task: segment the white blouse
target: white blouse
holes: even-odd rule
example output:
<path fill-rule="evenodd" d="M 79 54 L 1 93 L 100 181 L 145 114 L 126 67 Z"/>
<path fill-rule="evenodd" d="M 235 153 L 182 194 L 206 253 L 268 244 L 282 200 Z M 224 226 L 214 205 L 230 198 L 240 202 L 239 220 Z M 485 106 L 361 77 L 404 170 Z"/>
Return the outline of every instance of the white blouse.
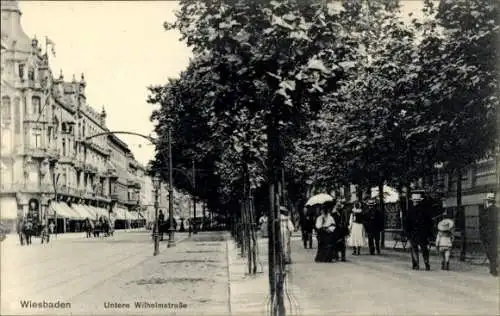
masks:
<path fill-rule="evenodd" d="M 329 214 L 325 216 L 323 215 L 319 216 L 316 220 L 315 226 L 318 230 L 322 228 L 326 228 L 331 226 L 335 226 L 336 223 L 335 222 L 334 218 Z"/>

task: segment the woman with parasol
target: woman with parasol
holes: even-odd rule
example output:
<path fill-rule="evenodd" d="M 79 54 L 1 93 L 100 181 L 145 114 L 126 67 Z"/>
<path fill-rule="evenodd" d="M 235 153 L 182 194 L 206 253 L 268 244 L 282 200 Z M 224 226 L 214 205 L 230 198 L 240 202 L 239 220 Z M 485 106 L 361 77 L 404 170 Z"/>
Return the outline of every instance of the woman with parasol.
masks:
<path fill-rule="evenodd" d="M 438 223 L 438 231 L 435 244 L 437 249 L 440 254 L 442 259 L 441 264 L 441 270 L 449 270 L 449 263 L 450 255 L 454 237 L 453 236 L 454 221 L 449 218 L 445 218 Z"/>
<path fill-rule="evenodd" d="M 321 209 L 321 215 L 315 220 L 315 227 L 317 232 L 318 246 L 315 262 L 332 262 L 334 254 L 334 232 L 336 227 L 334 219 L 330 213 L 331 208 L 327 203 L 333 201 L 333 197 L 327 194 L 319 194 L 310 198 L 306 204 L 306 206 L 319 206 Z"/>

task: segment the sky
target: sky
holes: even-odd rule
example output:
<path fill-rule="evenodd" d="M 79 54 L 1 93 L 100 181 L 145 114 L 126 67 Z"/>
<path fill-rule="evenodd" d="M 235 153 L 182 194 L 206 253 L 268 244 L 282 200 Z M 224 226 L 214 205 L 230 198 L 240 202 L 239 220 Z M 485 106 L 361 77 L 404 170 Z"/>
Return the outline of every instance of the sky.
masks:
<path fill-rule="evenodd" d="M 87 83 L 87 103 L 99 112 L 104 105 L 107 115 L 107 127 L 113 131 L 131 131 L 148 135 L 153 131 L 153 125 L 149 119 L 154 106 L 147 103 L 148 86 L 166 83 L 169 77 L 177 77 L 186 67 L 192 54 L 185 44 L 179 41 L 180 35 L 177 31 L 166 31 L 163 26 L 164 21 L 174 22 L 175 18 L 174 13 L 178 8 L 177 1 L 20 1 L 23 28 L 29 36 L 37 36 L 43 48 L 46 35 L 55 43 L 56 56 L 49 60 L 54 75 L 58 76 L 61 69 L 66 80 L 71 80 L 74 73 L 78 81 L 83 72 Z M 136 136 L 118 135 L 128 144 L 139 163 L 146 164 L 154 156 L 154 147 L 145 140 Z M 417 17 L 423 1 L 418 0 L 404 0 L 403 5 L 404 16 L 413 11 Z"/>

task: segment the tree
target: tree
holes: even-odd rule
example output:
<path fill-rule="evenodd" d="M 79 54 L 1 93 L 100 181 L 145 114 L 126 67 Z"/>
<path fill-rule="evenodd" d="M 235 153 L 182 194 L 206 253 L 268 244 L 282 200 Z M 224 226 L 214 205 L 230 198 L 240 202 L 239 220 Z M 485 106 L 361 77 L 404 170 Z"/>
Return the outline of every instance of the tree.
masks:
<path fill-rule="evenodd" d="M 224 140 L 234 145 L 227 148 L 242 148 L 251 139 L 265 139 L 266 145 L 265 153 L 258 147 L 252 160 L 257 165 L 266 160 L 265 179 L 269 185 L 269 208 L 271 219 L 277 216 L 275 189 L 280 177 L 285 145 L 284 132 L 304 122 L 321 107 L 323 95 L 336 88 L 336 84 L 345 72 L 341 62 L 349 59 L 350 48 L 338 15 L 334 13 L 321 1 L 249 1 L 239 0 L 211 2 L 186 0 L 180 2 L 181 9 L 177 15 L 177 21 L 167 25 L 167 29 L 177 28 L 193 51 L 206 67 L 206 73 L 213 74 L 211 83 L 203 82 L 204 89 L 190 88 L 196 96 L 203 90 L 205 96 L 201 105 L 209 115 L 212 126 Z M 275 314 L 284 314 L 283 295 L 283 281 L 280 273 L 278 282 L 274 283 L 275 269 L 281 270 L 280 262 L 279 225 L 271 227 L 270 250 L 270 284 L 272 301 L 277 303 L 273 309 Z M 241 117 L 263 117 L 263 130 L 249 129 L 243 126 Z M 225 160 L 232 165 L 235 158 L 231 151 L 225 151 Z M 249 150 L 240 152 L 251 155 L 253 146 L 249 146 Z M 228 139 L 227 135 L 234 132 L 235 136 Z M 262 138 L 262 130 L 267 137 Z"/>
<path fill-rule="evenodd" d="M 422 71 L 420 81 L 427 87 L 420 96 L 420 104 L 428 108 L 434 119 L 427 121 L 428 125 L 421 128 L 435 131 L 430 139 L 435 151 L 435 160 L 445 162 L 448 170 L 457 176 L 457 209 L 461 214 L 463 232 L 465 228 L 464 215 L 461 209 L 461 188 L 462 170 L 467 166 L 492 153 L 497 146 L 498 98 L 498 81 L 499 71 L 497 62 L 499 58 L 498 43 L 500 28 L 499 12 L 500 6 L 498 2 L 483 0 L 471 0 L 447 1 L 441 0 L 436 11 L 432 2 L 428 2 L 426 8 L 429 14 L 437 14 L 434 23 L 422 25 L 425 37 L 422 43 Z M 461 259 L 465 259 L 465 235 L 463 233 Z"/>

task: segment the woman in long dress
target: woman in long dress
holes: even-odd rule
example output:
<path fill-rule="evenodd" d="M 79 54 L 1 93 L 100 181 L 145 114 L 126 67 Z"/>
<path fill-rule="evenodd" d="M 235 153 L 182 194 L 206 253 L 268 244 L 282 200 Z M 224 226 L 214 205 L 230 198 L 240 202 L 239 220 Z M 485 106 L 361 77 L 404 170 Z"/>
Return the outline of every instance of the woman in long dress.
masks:
<path fill-rule="evenodd" d="M 323 205 L 321 210 L 322 212 L 320 216 L 316 220 L 315 226 L 317 231 L 318 247 L 317 253 L 315 258 L 315 262 L 332 262 L 334 254 L 334 238 L 335 222 L 329 211 L 329 207 Z"/>
<path fill-rule="evenodd" d="M 363 216 L 360 202 L 355 202 L 349 221 L 349 230 L 348 245 L 353 248 L 353 255 L 360 255 L 360 248 L 364 245 L 365 239 L 364 229 L 363 222 Z"/>
<path fill-rule="evenodd" d="M 291 236 L 294 230 L 294 226 L 290 218 L 288 209 L 284 207 L 280 207 L 280 220 L 282 240 L 282 245 L 284 257 L 285 264 L 292 264 L 291 255 Z"/>

